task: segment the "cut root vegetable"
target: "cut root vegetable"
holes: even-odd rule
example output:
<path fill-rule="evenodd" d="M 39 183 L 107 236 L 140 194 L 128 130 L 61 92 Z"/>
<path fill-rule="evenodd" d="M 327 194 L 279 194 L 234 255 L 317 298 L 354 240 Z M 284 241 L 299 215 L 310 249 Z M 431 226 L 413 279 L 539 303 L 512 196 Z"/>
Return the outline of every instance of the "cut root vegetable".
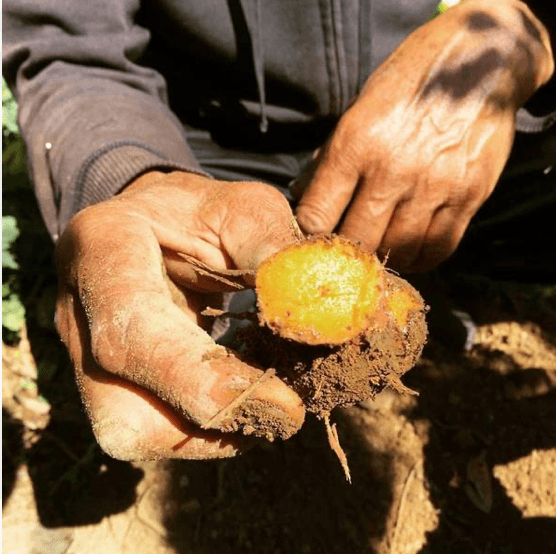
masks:
<path fill-rule="evenodd" d="M 334 236 L 308 239 L 277 253 L 262 264 L 255 279 L 261 328 L 252 342 L 258 361 L 276 368 L 277 373 L 303 400 L 307 410 L 325 421 L 330 442 L 348 476 L 347 464 L 336 434 L 331 432 L 329 416 L 334 407 L 348 406 L 373 397 L 388 385 L 400 392 L 413 392 L 402 384 L 400 377 L 417 362 L 426 341 L 425 305 L 419 294 L 409 283 L 386 270 L 375 254 L 366 253 L 347 240 Z"/>
<path fill-rule="evenodd" d="M 416 363 L 426 340 L 425 306 L 419 294 L 409 283 L 386 270 L 375 254 L 365 253 L 351 242 L 336 236 L 309 239 L 279 252 L 265 262 L 257 272 L 256 285 L 260 322 L 273 332 L 266 337 L 264 349 L 273 353 L 272 366 L 302 398 L 308 410 L 323 418 L 337 406 L 347 406 L 372 397 L 387 385 L 403 393 L 409 390 L 400 382 L 400 377 Z"/>

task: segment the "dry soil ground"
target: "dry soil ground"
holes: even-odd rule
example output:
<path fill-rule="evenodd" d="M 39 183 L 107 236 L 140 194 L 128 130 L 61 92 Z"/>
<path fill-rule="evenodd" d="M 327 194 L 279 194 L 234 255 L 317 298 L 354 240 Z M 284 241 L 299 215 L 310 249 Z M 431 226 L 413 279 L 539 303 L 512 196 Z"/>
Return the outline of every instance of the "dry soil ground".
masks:
<path fill-rule="evenodd" d="M 468 354 L 457 354 L 433 337 L 420 364 L 407 375 L 404 382 L 421 393 L 419 397 L 403 397 L 387 392 L 370 402 L 333 414 L 352 470 L 353 484 L 349 485 L 327 443 L 322 423 L 311 419 L 293 440 L 254 449 L 238 459 L 206 462 L 123 463 L 110 459 L 97 448 L 81 408 L 71 373 L 54 336 L 30 329 L 18 346 L 3 346 L 3 552 L 7 554 L 232 553 L 458 553 L 503 554 L 556 553 L 556 294 L 529 287 L 505 287 L 494 283 L 459 283 L 460 304 L 472 314 L 479 326 L 474 346 Z"/>

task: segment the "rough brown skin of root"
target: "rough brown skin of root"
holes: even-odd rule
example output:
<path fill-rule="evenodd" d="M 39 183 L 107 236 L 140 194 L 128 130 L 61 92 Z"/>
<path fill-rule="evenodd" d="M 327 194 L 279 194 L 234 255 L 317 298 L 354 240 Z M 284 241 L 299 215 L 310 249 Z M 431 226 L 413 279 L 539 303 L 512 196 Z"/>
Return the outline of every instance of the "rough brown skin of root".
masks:
<path fill-rule="evenodd" d="M 354 337 L 340 344 L 314 345 L 292 340 L 290 330 L 272 325 L 255 330 L 249 342 L 251 353 L 261 362 L 276 368 L 277 374 L 301 396 L 308 411 L 325 418 L 336 406 L 347 406 L 373 397 L 388 385 L 401 392 L 410 391 L 400 382 L 400 377 L 416 363 L 426 341 L 427 331 L 425 319 L 426 306 L 416 290 L 404 280 L 390 273 L 381 267 L 381 273 L 376 281 L 378 301 L 367 318 L 368 326 Z M 346 241 L 327 238 L 312 241 L 326 240 L 333 246 L 340 244 L 344 245 Z M 268 321 L 268 315 L 263 315 L 262 322 Z M 330 278 L 342 279 L 342 274 Z M 258 288 L 259 306 L 261 292 Z M 265 263 L 272 264 L 272 259 Z"/>

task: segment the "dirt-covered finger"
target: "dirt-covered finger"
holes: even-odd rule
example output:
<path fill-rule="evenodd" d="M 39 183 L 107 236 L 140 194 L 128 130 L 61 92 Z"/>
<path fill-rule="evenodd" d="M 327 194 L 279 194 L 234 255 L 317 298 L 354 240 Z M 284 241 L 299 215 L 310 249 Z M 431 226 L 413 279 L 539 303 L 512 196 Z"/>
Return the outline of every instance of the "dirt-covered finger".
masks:
<path fill-rule="evenodd" d="M 243 363 L 232 353 L 214 343 L 210 337 L 164 296 L 151 294 L 136 295 L 120 297 L 112 304 L 110 312 L 112 323 L 102 316 L 93 322 L 91 329 L 91 350 L 97 363 L 111 373 L 139 384 L 169 403 L 191 422 L 203 426 L 238 398 L 247 389 L 256 383 L 262 375 L 262 371 Z M 303 409 L 297 396 L 276 377 L 271 377 L 254 389 L 251 394 L 210 427 L 225 431 L 236 431 L 263 436 L 269 439 L 289 437 L 297 431 L 303 422 Z"/>
<path fill-rule="evenodd" d="M 176 410 L 145 389 L 126 380 L 117 377 L 100 368 L 93 358 L 90 348 L 90 340 L 85 315 L 71 291 L 62 282 L 57 300 L 56 321 L 57 328 L 70 353 L 81 395 L 95 435 L 99 444 L 106 453 L 117 459 L 133 461 L 167 458 L 202 459 L 230 457 L 249 447 L 252 440 L 235 435 L 203 430 L 180 417 Z"/>

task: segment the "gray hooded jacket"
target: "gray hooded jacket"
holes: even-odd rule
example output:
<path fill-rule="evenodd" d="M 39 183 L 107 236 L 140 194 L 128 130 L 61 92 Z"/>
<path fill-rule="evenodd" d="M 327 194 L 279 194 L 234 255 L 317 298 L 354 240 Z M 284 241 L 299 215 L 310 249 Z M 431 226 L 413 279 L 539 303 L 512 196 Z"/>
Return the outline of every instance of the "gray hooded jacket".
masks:
<path fill-rule="evenodd" d="M 3 0 L 4 74 L 18 101 L 20 126 L 28 149 L 28 160 L 39 203 L 50 233 L 55 239 L 79 209 L 111 197 L 142 172 L 152 169 L 218 173 L 219 157 L 240 150 L 255 166 L 270 155 L 281 155 L 284 182 L 294 177 L 299 168 L 288 152 L 307 152 L 322 142 L 372 71 L 410 32 L 427 21 L 434 12 L 435 0 L 153 0 L 149 1 L 131 0 Z M 539 8 L 531 6 L 549 30 L 554 28 L 556 2 L 539 2 Z M 545 91 L 537 115 L 554 109 Z M 208 153 L 198 145 L 209 135 L 214 148 Z M 539 129 L 548 124 L 531 119 L 528 124 Z"/>

